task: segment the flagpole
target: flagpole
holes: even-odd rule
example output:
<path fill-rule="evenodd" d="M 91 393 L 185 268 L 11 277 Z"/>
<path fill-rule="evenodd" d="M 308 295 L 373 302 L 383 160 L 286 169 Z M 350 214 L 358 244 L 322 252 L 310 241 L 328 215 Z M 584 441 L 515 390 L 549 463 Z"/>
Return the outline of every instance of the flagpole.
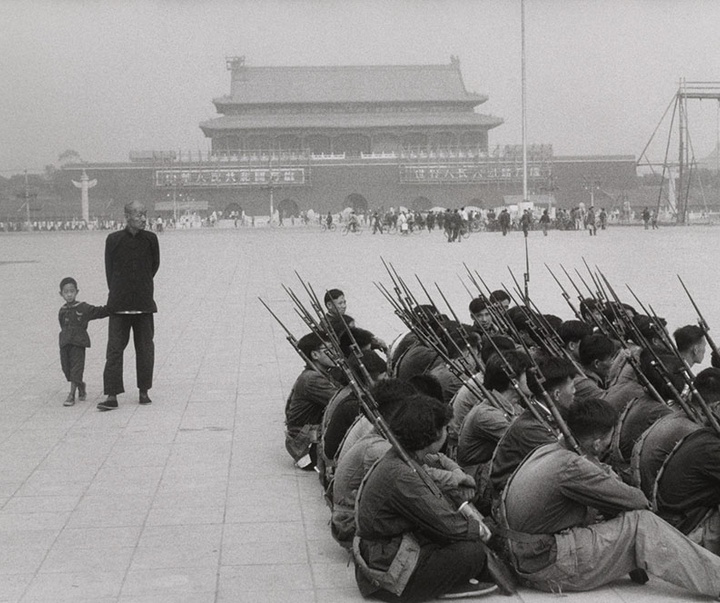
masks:
<path fill-rule="evenodd" d="M 522 110 L 522 147 L 523 169 L 523 201 L 528 203 L 528 177 L 527 154 L 527 134 L 526 111 L 526 60 L 525 37 L 525 0 L 521 0 L 521 88 Z M 528 248 L 527 235 L 525 231 L 525 250 L 526 270 L 524 276 L 524 285 L 525 303 L 529 304 L 529 288 L 530 272 Z"/>

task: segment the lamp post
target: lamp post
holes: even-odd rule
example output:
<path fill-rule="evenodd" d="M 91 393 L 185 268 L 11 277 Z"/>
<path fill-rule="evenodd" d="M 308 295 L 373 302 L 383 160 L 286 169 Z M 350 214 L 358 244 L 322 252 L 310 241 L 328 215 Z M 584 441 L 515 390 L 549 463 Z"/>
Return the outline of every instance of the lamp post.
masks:
<path fill-rule="evenodd" d="M 594 203 L 595 189 L 599 190 L 601 183 L 598 177 L 589 177 L 585 176 L 587 177 L 583 177 L 583 188 L 589 192 L 590 196 L 590 205 L 594 207 Z"/>

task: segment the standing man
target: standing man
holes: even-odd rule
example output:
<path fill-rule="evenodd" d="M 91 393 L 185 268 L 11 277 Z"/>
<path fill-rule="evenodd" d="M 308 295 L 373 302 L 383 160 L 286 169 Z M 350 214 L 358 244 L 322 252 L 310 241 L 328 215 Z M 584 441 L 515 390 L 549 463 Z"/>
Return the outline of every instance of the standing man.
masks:
<path fill-rule="evenodd" d="M 97 409 L 104 411 L 118 408 L 117 395 L 124 392 L 123 377 L 123 356 L 132 328 L 136 357 L 137 386 L 139 390 L 139 403 L 144 405 L 152 403 L 147 391 L 152 387 L 154 359 L 154 314 L 157 310 L 153 295 L 153 278 L 159 267 L 160 259 L 158 239 L 154 233 L 145 230 L 147 219 L 145 206 L 137 200 L 125 205 L 126 228 L 112 233 L 106 238 L 105 257 L 106 276 L 109 290 L 107 306 L 110 313 L 106 361 L 103 377 L 106 400 L 98 404 Z"/>

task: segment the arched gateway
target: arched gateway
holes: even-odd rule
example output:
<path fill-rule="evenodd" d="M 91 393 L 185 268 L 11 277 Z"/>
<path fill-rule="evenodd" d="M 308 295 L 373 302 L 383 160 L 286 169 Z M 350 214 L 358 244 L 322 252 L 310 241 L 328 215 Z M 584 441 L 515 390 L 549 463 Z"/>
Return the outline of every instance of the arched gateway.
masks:
<path fill-rule="evenodd" d="M 344 207 L 351 207 L 357 213 L 366 213 L 368 209 L 368 202 L 362 195 L 355 193 L 346 196 L 344 203 Z"/>
<path fill-rule="evenodd" d="M 281 201 L 278 206 L 278 210 L 284 218 L 299 217 L 299 209 L 297 204 L 293 199 L 286 198 Z"/>

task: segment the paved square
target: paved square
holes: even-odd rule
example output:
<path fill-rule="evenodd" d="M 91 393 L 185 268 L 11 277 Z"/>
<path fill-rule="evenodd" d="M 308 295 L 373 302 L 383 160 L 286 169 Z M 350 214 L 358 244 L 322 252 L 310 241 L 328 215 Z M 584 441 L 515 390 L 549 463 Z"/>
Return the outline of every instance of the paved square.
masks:
<path fill-rule="evenodd" d="M 118 411 L 98 413 L 107 329 L 105 321 L 91 322 L 86 372 L 88 400 L 64 409 L 66 388 L 59 365 L 57 342 L 60 279 L 71 274 L 79 281 L 79 299 L 101 305 L 107 297 L 102 260 L 106 232 L 0 234 L 1 301 L 5 320 L 0 325 L 0 341 L 4 343 L 0 372 L 0 602 L 249 602 L 336 603 L 361 600 L 346 554 L 331 540 L 328 515 L 316 476 L 295 470 L 283 446 L 284 401 L 302 365 L 256 297 L 263 297 L 299 337 L 304 332 L 280 283 L 299 289 L 295 269 L 319 290 L 338 285 L 347 292 L 350 315 L 388 341 L 402 330 L 372 282 L 384 279 L 380 255 L 393 262 L 409 281 L 416 272 L 430 284 L 437 282 L 464 315 L 469 298 L 457 275 L 464 273 L 463 262 L 480 271 L 492 285 L 510 281 L 506 266 L 523 275 L 524 253 L 522 237 L 480 234 L 458 245 L 447 245 L 439 235 L 342 237 L 337 233 L 292 229 L 178 231 L 160 234 L 161 266 L 156 279 L 156 368 L 151 407 L 138 406 L 134 378 L 134 356 L 130 345 L 125 356 L 125 388 Z M 686 303 L 672 305 L 666 292 L 675 268 L 693 256 L 694 247 L 670 260 L 661 251 L 679 235 L 660 230 L 642 265 L 631 255 L 641 230 L 617 229 L 590 240 L 581 233 L 551 233 L 547 240 L 532 236 L 532 285 L 543 308 L 569 318 L 568 310 L 542 267 L 543 262 L 581 267 L 581 255 L 605 268 L 610 277 L 636 284 L 675 327 L 694 318 Z M 652 602 L 694 599 L 654 578 L 642 588 L 625 580 L 593 593 L 569 595 L 572 602 Z M 514 599 L 529 602 L 553 601 L 556 597 L 523 589 Z M 711 325 L 718 312 L 709 305 L 715 294 L 697 291 Z M 686 275 L 690 289 L 700 289 L 702 275 Z M 713 233 L 699 232 L 699 249 Z M 496 595 L 485 600 L 510 600 Z"/>

